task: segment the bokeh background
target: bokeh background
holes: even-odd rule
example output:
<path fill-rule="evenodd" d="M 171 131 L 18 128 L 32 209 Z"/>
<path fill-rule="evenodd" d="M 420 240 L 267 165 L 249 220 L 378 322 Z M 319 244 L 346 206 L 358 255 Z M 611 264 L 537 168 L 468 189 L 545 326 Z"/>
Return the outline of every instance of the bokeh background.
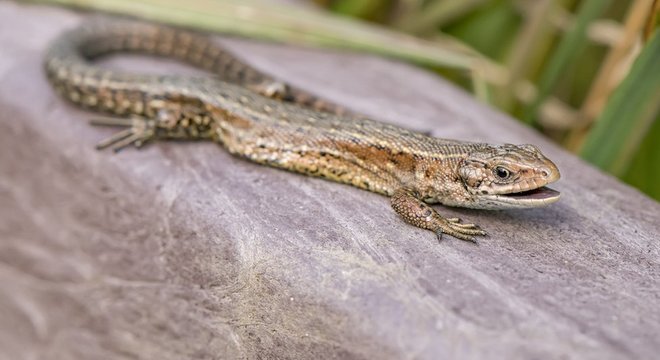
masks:
<path fill-rule="evenodd" d="M 475 54 L 502 67 L 485 76 L 493 79 L 482 94 L 470 87 L 469 77 L 437 69 L 440 73 L 472 91 L 483 100 L 537 128 L 571 151 L 642 190 L 656 199 L 660 198 L 660 124 L 657 120 L 660 101 L 660 50 L 657 38 L 652 40 L 657 24 L 658 1 L 646 0 L 620 1 L 590 0 L 317 0 L 316 3 L 338 14 L 373 22 L 435 42 L 442 46 L 456 42 L 459 47 L 472 50 Z"/>

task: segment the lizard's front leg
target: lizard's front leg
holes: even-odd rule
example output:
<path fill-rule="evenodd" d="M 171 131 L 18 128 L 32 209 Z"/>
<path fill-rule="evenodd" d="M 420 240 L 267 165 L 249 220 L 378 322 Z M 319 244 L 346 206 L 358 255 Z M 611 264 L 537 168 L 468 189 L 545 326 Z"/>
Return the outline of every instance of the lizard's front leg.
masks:
<path fill-rule="evenodd" d="M 468 224 L 460 223 L 460 219 L 456 218 L 446 218 L 437 213 L 431 206 L 421 200 L 416 192 L 407 188 L 401 188 L 396 190 L 391 198 L 391 204 L 396 213 L 400 215 L 406 222 L 415 226 L 435 232 L 439 239 L 441 238 L 443 233 L 453 236 L 462 240 L 476 242 L 475 236 L 483 236 L 488 233 L 480 229 L 474 224 Z"/>

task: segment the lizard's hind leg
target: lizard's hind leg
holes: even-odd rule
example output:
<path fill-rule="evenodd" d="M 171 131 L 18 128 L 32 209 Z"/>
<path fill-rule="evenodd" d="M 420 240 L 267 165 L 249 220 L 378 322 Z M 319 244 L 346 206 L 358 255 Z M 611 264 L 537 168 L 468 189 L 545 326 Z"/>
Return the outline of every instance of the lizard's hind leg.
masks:
<path fill-rule="evenodd" d="M 125 129 L 121 130 L 109 137 L 103 140 L 96 145 L 97 150 L 101 150 L 110 147 L 113 151 L 117 152 L 128 146 L 133 145 L 139 148 L 147 142 L 155 137 L 157 127 L 156 120 L 139 117 L 124 118 L 102 117 L 98 117 L 90 120 L 91 125 L 102 126 L 125 127 Z"/>
<path fill-rule="evenodd" d="M 128 146 L 132 145 L 139 148 L 149 141 L 163 139 L 186 140 L 207 140 L 216 138 L 216 122 L 205 113 L 194 107 L 184 107 L 175 109 L 161 109 L 156 112 L 154 117 L 146 117 L 134 115 L 127 118 L 115 117 L 98 117 L 91 120 L 92 125 L 102 126 L 123 127 L 124 129 L 97 144 L 97 149 L 110 148 L 116 152 Z"/>

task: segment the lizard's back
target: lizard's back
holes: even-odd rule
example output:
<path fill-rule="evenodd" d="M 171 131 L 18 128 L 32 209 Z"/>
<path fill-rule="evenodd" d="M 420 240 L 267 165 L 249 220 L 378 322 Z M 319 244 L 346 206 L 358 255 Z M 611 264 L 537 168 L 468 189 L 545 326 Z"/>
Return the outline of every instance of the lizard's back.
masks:
<path fill-rule="evenodd" d="M 342 109 L 297 89 L 293 89 L 243 63 L 206 37 L 151 24 L 119 21 L 88 25 L 60 37 L 51 47 L 46 58 L 46 67 L 49 78 L 57 90 L 70 100 L 87 108 L 120 116 L 134 115 L 152 117 L 162 116 L 164 110 L 192 117 L 208 118 L 208 123 L 217 123 L 217 129 L 208 128 L 208 136 L 224 144 L 230 152 L 258 162 L 354 185 L 373 191 L 389 195 L 414 172 L 418 158 L 434 158 L 445 166 L 455 164 L 460 156 L 480 145 L 430 137 L 391 125 L 352 115 L 345 115 Z M 134 52 L 175 58 L 210 71 L 217 77 L 200 78 L 166 75 L 148 75 L 106 70 L 93 65 L 90 60 L 115 52 Z M 268 94 L 269 87 L 284 88 L 286 94 Z"/>
<path fill-rule="evenodd" d="M 336 181 L 390 196 L 393 209 L 406 221 L 419 227 L 473 241 L 474 237 L 486 233 L 473 224 L 463 224 L 457 219 L 443 217 L 426 203 L 440 202 L 447 205 L 491 209 L 544 206 L 559 199 L 559 193 L 544 186 L 560 178 L 556 166 L 532 145 L 492 145 L 439 139 L 346 113 L 342 109 L 265 75 L 243 63 L 205 37 L 155 25 L 130 22 L 110 22 L 82 27 L 60 36 L 47 53 L 45 65 L 49 79 L 57 91 L 77 105 L 117 117 L 95 120 L 97 124 L 121 126 L 125 128 L 101 143 L 100 147 L 110 146 L 117 150 L 130 145 L 140 146 L 146 141 L 160 139 L 204 139 L 217 141 L 232 153 L 259 163 Z M 176 58 L 216 73 L 216 77 L 197 78 L 168 75 L 144 75 L 105 70 L 88 62 L 99 56 L 118 51 L 130 51 Z"/>

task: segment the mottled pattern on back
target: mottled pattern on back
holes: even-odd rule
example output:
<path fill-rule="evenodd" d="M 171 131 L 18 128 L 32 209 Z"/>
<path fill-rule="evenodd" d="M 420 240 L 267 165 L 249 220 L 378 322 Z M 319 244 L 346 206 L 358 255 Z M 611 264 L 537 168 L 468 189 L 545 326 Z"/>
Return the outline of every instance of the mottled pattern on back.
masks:
<path fill-rule="evenodd" d="M 47 75 L 56 91 L 76 105 L 116 117 L 96 122 L 105 125 L 121 126 L 128 128 L 101 143 L 100 147 L 111 146 L 117 150 L 129 145 L 140 146 L 147 141 L 164 139 L 212 140 L 221 144 L 231 153 L 259 163 L 348 184 L 392 197 L 393 208 L 407 221 L 417 226 L 469 240 L 486 233 L 474 226 L 443 218 L 425 203 L 438 202 L 449 205 L 482 208 L 537 206 L 543 202 L 501 197 L 508 193 L 518 193 L 538 188 L 559 177 L 556 167 L 535 148 L 511 145 L 499 146 L 435 138 L 356 115 L 260 72 L 239 60 L 207 37 L 161 26 L 128 21 L 116 21 L 87 25 L 64 34 L 53 43 L 46 56 L 45 67 Z M 175 58 L 214 73 L 210 77 L 192 77 L 172 75 L 149 75 L 107 70 L 93 65 L 90 60 L 116 52 L 131 52 Z M 506 165 L 517 177 L 497 178 L 497 167 Z"/>

